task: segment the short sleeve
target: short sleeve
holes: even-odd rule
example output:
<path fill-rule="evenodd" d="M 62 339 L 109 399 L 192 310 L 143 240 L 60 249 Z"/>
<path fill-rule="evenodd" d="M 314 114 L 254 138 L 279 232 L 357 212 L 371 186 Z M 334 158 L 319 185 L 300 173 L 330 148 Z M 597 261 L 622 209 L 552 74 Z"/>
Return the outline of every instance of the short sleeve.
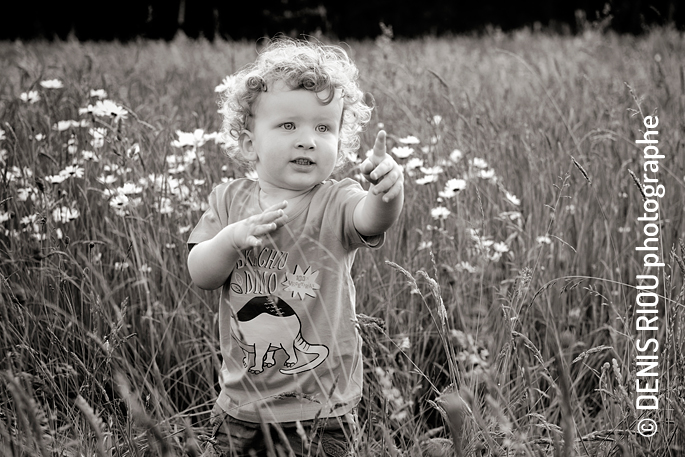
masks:
<path fill-rule="evenodd" d="M 385 238 L 385 234 L 370 236 L 362 236 L 356 229 L 354 225 L 354 216 L 355 208 L 367 194 L 358 182 L 349 178 L 345 178 L 339 182 L 335 183 L 331 198 L 329 203 L 331 207 L 327 209 L 328 221 L 333 228 L 339 227 L 340 231 L 334 230 L 339 236 L 341 242 L 346 249 L 350 250 L 362 247 L 373 248 L 378 248 L 383 245 Z"/>
<path fill-rule="evenodd" d="M 202 216 L 191 233 L 187 242 L 189 251 L 200 242 L 212 239 L 215 235 L 219 233 L 226 224 L 227 218 L 227 212 L 223 194 L 220 190 L 220 186 L 216 186 L 211 192 L 208 199 L 209 207 Z"/>

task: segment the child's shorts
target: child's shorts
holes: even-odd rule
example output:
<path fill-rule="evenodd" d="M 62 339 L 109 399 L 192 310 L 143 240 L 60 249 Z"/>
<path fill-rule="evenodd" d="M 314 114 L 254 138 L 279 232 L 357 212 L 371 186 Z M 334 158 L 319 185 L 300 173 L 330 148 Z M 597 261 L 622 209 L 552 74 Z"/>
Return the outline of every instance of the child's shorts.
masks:
<path fill-rule="evenodd" d="M 307 437 L 305 442 L 301 439 L 296 422 L 264 425 L 269 432 L 275 453 L 273 457 L 290 456 L 294 455 L 300 457 L 347 457 L 352 455 L 353 447 L 352 443 L 355 438 L 356 423 L 350 423 L 340 418 L 318 419 L 316 431 L 312 432 L 314 421 L 301 421 L 302 429 Z M 259 457 L 271 457 L 268 452 L 268 444 L 263 431 L 262 424 L 242 421 L 229 416 L 220 406 L 215 405 L 211 413 L 210 422 L 212 434 L 201 457 L 245 457 L 253 455 Z M 309 447 L 304 443 L 309 441 Z"/>

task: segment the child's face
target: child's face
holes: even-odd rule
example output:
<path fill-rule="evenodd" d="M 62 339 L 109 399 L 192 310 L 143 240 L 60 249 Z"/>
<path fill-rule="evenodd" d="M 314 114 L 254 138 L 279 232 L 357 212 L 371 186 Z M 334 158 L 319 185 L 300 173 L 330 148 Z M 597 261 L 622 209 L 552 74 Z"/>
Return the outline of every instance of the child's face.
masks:
<path fill-rule="evenodd" d="M 338 153 L 340 124 L 342 119 L 343 101 L 338 92 L 329 104 L 322 104 L 319 97 L 326 98 L 329 93 L 317 93 L 302 89 L 291 90 L 284 82 L 276 82 L 267 92 L 260 94 L 253 108 L 254 118 L 251 131 L 246 132 L 240 144 L 243 154 L 250 160 L 256 161 L 255 167 L 259 178 L 260 184 L 295 191 L 307 190 L 328 178 L 335 167 Z"/>

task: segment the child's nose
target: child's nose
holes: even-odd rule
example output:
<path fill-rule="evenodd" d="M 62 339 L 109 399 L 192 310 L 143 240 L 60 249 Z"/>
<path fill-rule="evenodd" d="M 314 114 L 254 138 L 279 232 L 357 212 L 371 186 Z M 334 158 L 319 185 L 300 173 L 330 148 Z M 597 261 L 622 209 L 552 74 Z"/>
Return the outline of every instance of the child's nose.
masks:
<path fill-rule="evenodd" d="M 303 135 L 298 138 L 296 146 L 299 149 L 306 149 L 310 150 L 315 148 L 316 145 L 314 140 L 312 136 L 308 135 Z"/>

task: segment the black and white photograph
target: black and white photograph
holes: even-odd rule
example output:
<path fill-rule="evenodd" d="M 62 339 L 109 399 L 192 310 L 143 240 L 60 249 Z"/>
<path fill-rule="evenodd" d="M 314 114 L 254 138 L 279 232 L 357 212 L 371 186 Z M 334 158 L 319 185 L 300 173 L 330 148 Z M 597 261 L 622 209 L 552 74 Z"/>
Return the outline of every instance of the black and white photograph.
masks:
<path fill-rule="evenodd" d="M 685 4 L 677 0 L 485 0 L 478 2 L 393 2 L 386 0 L 273 0 L 244 2 L 214 0 L 28 1 L 4 5 L 0 18 L 0 457 L 685 457 Z"/>

